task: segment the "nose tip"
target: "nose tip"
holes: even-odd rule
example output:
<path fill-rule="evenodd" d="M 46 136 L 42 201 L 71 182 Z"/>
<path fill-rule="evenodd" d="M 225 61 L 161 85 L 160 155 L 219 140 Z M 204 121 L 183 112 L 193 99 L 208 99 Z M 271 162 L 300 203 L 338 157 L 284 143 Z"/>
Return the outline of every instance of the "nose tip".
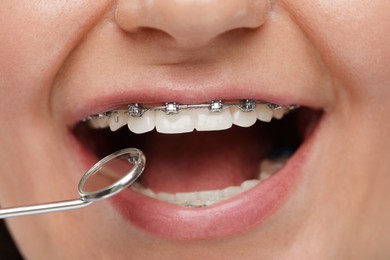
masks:
<path fill-rule="evenodd" d="M 161 31 L 171 36 L 180 47 L 188 48 L 204 46 L 220 35 L 235 29 L 244 28 L 256 28 L 261 26 L 267 18 L 270 7 L 270 0 L 151 0 L 147 1 L 143 0 L 118 0 L 116 8 L 115 18 L 118 25 L 124 30 L 129 33 L 136 33 L 142 29 L 151 29 Z"/>

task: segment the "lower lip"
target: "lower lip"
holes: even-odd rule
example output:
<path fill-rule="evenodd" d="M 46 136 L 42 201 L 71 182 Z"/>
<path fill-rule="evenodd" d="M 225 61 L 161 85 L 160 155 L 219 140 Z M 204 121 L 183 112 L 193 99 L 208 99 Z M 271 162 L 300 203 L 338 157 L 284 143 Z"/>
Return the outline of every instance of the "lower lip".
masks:
<path fill-rule="evenodd" d="M 160 201 L 146 196 L 129 189 L 122 192 L 110 200 L 114 207 L 123 217 L 128 222 L 149 234 L 162 238 L 178 240 L 196 240 L 215 239 L 237 235 L 262 224 L 274 214 L 277 210 L 281 208 L 292 195 L 294 189 L 303 175 L 303 169 L 320 127 L 320 121 L 312 133 L 279 172 L 250 190 L 224 202 L 218 203 L 214 205 L 202 208 L 188 208 Z"/>

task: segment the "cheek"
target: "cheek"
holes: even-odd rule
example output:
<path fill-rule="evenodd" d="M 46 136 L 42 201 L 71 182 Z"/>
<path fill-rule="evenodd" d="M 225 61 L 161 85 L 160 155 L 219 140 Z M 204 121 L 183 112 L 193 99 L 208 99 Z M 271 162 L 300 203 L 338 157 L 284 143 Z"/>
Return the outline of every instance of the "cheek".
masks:
<path fill-rule="evenodd" d="M 0 93 L 2 97 L 8 96 L 13 98 L 2 98 L 0 104 L 1 111 L 7 111 L 6 115 L 11 115 L 10 119 L 18 114 L 12 115 L 13 111 L 10 107 L 17 108 L 19 116 L 21 111 L 27 111 L 31 113 L 37 109 L 47 109 L 48 101 L 53 80 L 65 59 L 83 35 L 105 9 L 111 1 L 95 1 L 91 4 L 86 1 L 54 1 L 49 3 L 45 1 L 33 1 L 23 0 L 18 2 L 6 0 L 0 2 L 1 20 L 6 22 L 0 23 Z"/>
<path fill-rule="evenodd" d="M 390 1 L 381 0 L 374 1 L 362 0 L 357 1 L 347 0 L 326 1 L 324 0 L 310 1 L 298 0 L 293 3 L 286 3 L 287 8 L 289 8 L 302 28 L 315 44 L 322 54 L 336 78 L 352 98 L 357 99 L 364 104 L 370 99 L 376 102 L 386 101 L 390 93 L 390 89 L 386 86 L 390 80 L 390 28 L 390 18 L 388 14 L 390 10 Z"/>

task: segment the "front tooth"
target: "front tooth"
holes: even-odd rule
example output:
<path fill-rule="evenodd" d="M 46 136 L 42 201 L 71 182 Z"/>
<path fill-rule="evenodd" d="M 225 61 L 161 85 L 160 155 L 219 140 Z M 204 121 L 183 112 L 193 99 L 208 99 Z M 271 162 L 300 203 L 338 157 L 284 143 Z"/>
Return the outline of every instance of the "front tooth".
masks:
<path fill-rule="evenodd" d="M 128 116 L 125 111 L 117 111 L 111 114 L 109 121 L 109 126 L 112 132 L 117 130 L 128 123 Z"/>
<path fill-rule="evenodd" d="M 215 191 L 211 190 L 207 191 L 201 191 L 197 193 L 197 199 L 204 201 L 205 201 L 210 198 L 213 198 L 215 195 Z"/>
<path fill-rule="evenodd" d="M 171 134 L 175 133 L 179 133 L 192 132 L 194 129 L 194 111 L 190 110 L 181 110 L 179 114 L 168 115 L 162 111 L 156 111 L 156 117 L 155 121 L 156 127 L 157 132 Z"/>
<path fill-rule="evenodd" d="M 156 198 L 163 201 L 171 203 L 175 203 L 175 195 L 167 193 L 161 192 L 156 194 Z"/>
<path fill-rule="evenodd" d="M 191 205 L 193 201 L 196 201 L 197 199 L 197 197 L 196 192 L 187 192 L 183 193 L 176 193 L 175 196 L 175 203 L 185 206 L 186 205 Z"/>
<path fill-rule="evenodd" d="M 153 111 L 147 111 L 140 117 L 136 117 L 130 116 L 128 120 L 128 128 L 133 132 L 137 134 L 140 134 L 151 131 L 154 129 L 155 125 L 155 112 Z"/>
<path fill-rule="evenodd" d="M 203 131 L 224 130 L 232 127 L 232 119 L 230 111 L 230 109 L 224 109 L 220 112 L 210 112 L 209 110 L 205 109 L 199 109 L 195 116 L 195 128 L 199 131 Z"/>
<path fill-rule="evenodd" d="M 229 109 L 231 109 L 231 113 L 232 119 L 233 124 L 243 127 L 249 127 L 256 123 L 257 119 L 257 116 L 256 111 L 245 112 L 240 109 L 241 108 L 236 107 L 233 107 Z"/>
<path fill-rule="evenodd" d="M 215 190 L 209 191 L 203 191 L 197 192 L 196 197 L 197 195 L 197 201 L 201 201 L 203 205 L 208 206 L 206 205 L 211 205 L 221 200 L 221 191 Z"/>
<path fill-rule="evenodd" d="M 269 122 L 272 120 L 273 114 L 273 110 L 266 104 L 257 104 L 256 108 L 257 118 L 261 121 L 265 122 Z"/>

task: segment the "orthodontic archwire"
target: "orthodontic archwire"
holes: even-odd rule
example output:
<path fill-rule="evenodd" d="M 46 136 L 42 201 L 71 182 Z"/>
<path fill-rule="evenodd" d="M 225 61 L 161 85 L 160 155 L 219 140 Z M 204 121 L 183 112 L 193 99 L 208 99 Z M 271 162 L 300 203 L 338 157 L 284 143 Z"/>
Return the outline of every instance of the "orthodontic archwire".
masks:
<path fill-rule="evenodd" d="M 90 115 L 83 119 L 84 122 L 96 119 L 111 118 L 119 113 L 123 113 L 129 116 L 134 117 L 142 117 L 143 114 L 148 111 L 163 111 L 168 115 L 172 115 L 179 114 L 181 110 L 194 109 L 200 109 L 204 108 L 208 109 L 212 113 L 219 113 L 226 109 L 230 107 L 238 107 L 241 111 L 246 112 L 250 112 L 255 110 L 257 105 L 267 105 L 268 108 L 274 111 L 276 110 L 285 109 L 287 113 L 300 107 L 297 105 L 280 105 L 268 102 L 253 100 L 255 99 L 246 99 L 237 102 L 231 101 L 233 102 L 218 100 L 214 100 L 207 103 L 195 104 L 181 104 L 174 102 L 167 102 L 163 105 L 151 106 L 144 105 L 137 103 L 132 103 L 128 105 L 127 109 L 116 109 L 106 112 L 98 114 Z"/>

